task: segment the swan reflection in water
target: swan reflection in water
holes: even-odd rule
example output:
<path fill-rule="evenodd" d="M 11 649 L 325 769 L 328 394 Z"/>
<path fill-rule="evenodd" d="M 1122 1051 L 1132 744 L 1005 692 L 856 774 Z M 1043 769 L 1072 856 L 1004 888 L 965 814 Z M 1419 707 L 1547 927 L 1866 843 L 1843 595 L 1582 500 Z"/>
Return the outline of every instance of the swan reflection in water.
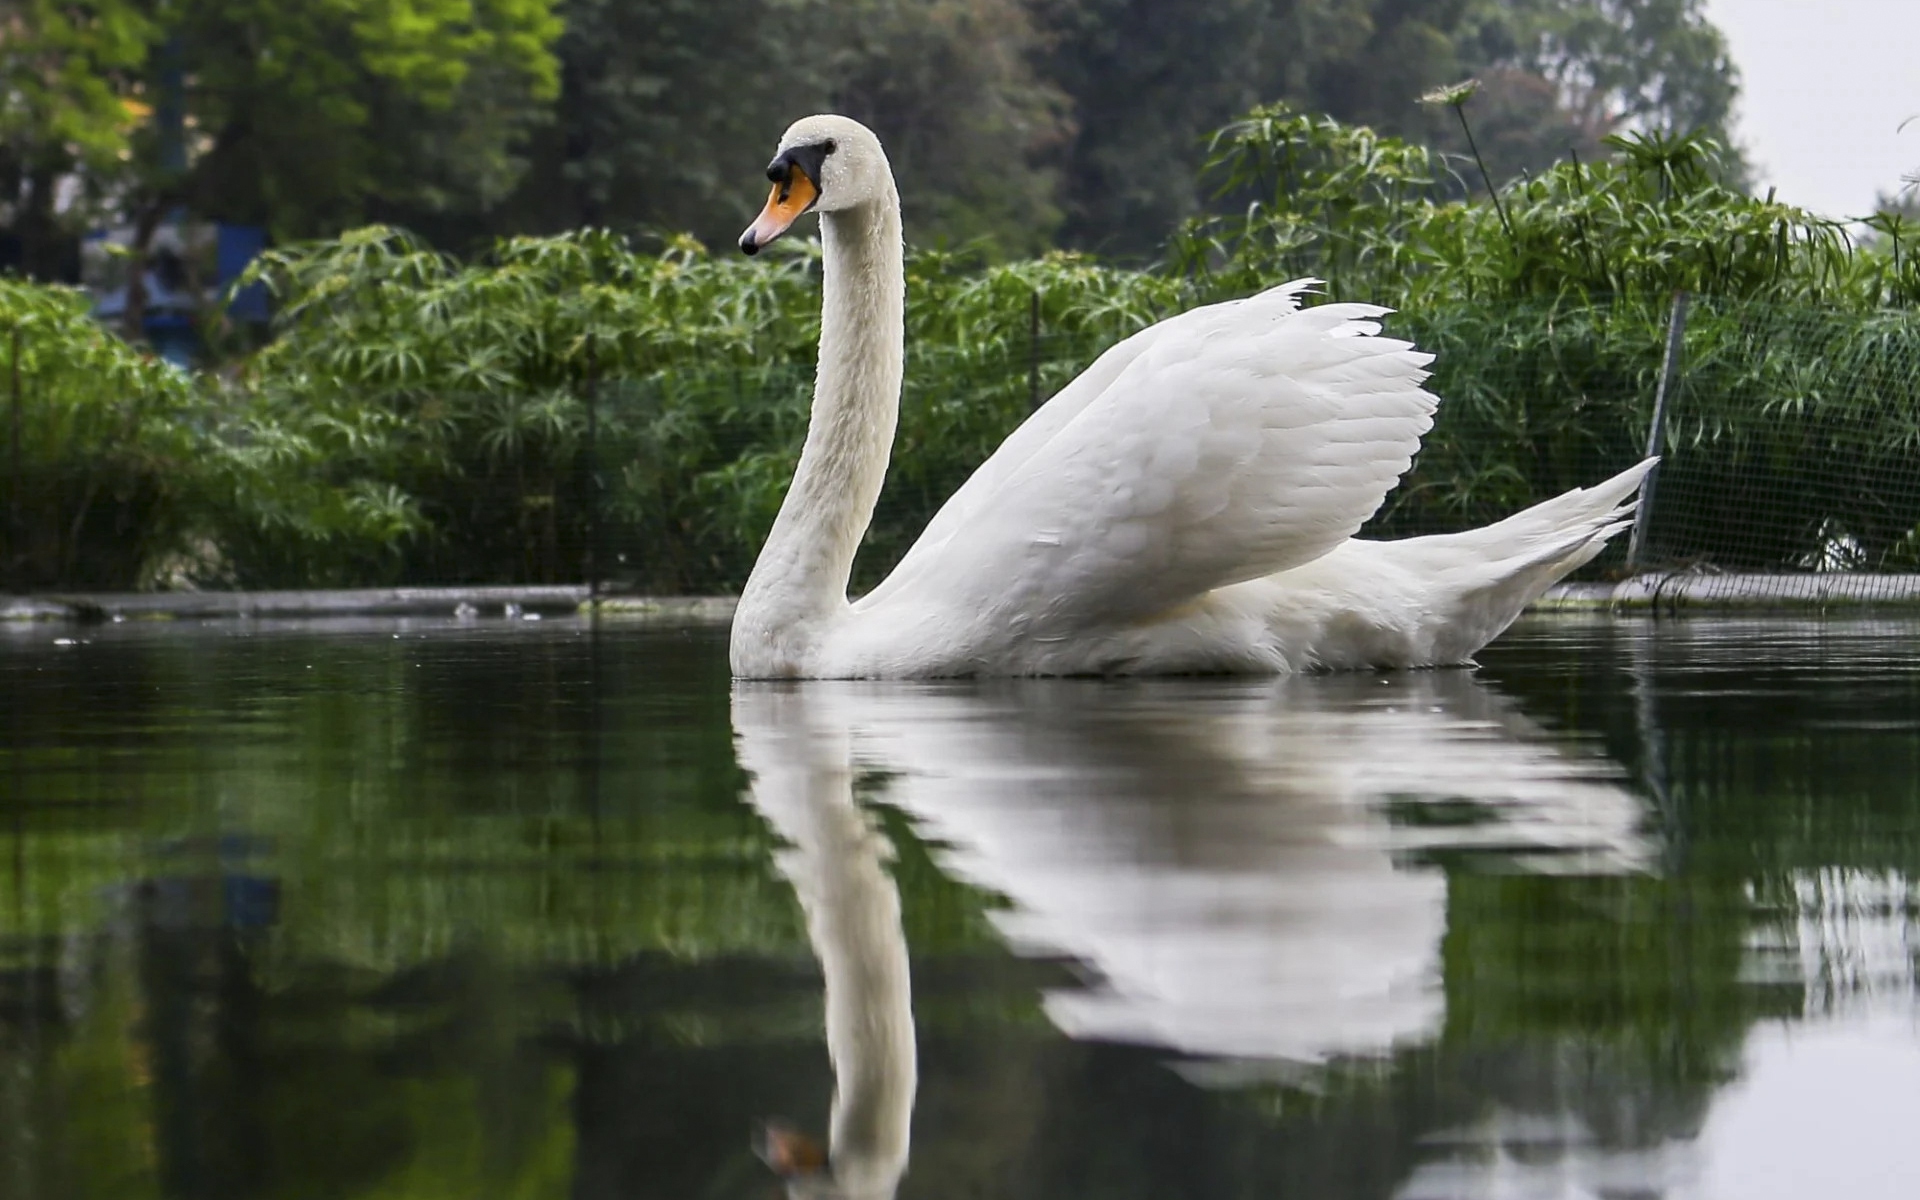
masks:
<path fill-rule="evenodd" d="M 1470 855 L 1506 870 L 1603 872 L 1639 869 L 1650 858 L 1639 802 L 1618 784 L 1619 769 L 1593 749 L 1556 741 L 1464 671 L 1266 680 L 1012 681 L 981 685 L 836 682 L 736 687 L 732 715 L 755 806 L 790 844 L 778 867 L 796 886 L 825 975 L 828 1046 L 837 1081 L 829 1165 L 813 1182 L 847 1195 L 889 1195 L 905 1165 L 916 1074 L 907 961 L 897 890 L 883 865 L 889 848 L 852 798 L 856 771 L 888 772 L 884 801 L 906 813 L 952 875 L 1008 900 L 994 921 L 1016 951 L 1077 959 L 1095 982 L 1046 996 L 1048 1017 L 1068 1035 L 1178 1050 L 1189 1076 L 1220 1081 L 1343 1056 L 1376 1055 L 1435 1036 L 1443 1016 L 1440 952 L 1447 914 L 1443 856 Z"/>
<path fill-rule="evenodd" d="M 786 1179 L 794 1196 L 882 1200 L 892 1196 L 907 1163 L 909 1131 L 917 1074 L 907 947 L 897 886 L 885 866 L 892 847 L 853 798 L 854 744 L 846 717 L 805 690 L 736 691 L 734 713 L 740 763 L 753 777 L 751 795 L 754 805 L 789 846 L 775 856 L 775 867 L 793 884 L 824 979 L 827 1046 L 836 1082 L 827 1155 L 820 1155 L 801 1135 L 771 1124 L 763 1135 L 762 1157 Z"/>

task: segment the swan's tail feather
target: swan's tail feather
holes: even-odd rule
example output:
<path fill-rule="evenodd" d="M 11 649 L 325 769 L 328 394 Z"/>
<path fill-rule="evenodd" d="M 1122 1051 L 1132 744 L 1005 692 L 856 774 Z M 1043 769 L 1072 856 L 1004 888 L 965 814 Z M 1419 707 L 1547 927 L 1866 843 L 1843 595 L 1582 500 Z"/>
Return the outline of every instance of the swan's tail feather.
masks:
<path fill-rule="evenodd" d="M 1567 492 L 1488 527 L 1461 535 L 1453 549 L 1463 552 L 1440 577 L 1455 614 L 1453 645 L 1440 647 L 1442 660 L 1464 661 L 1502 631 L 1551 586 L 1598 555 L 1612 537 L 1630 527 L 1641 484 L 1658 460 L 1649 458 L 1599 484 Z"/>
<path fill-rule="evenodd" d="M 1599 554 L 1611 538 L 1630 526 L 1640 484 L 1657 460 L 1650 458 L 1599 484 L 1555 497 L 1491 525 L 1455 534 L 1364 544 L 1380 574 L 1369 576 L 1388 588 L 1407 590 L 1406 601 L 1427 615 L 1406 656 L 1410 661 L 1435 665 L 1465 662 L 1515 620 L 1546 589 Z"/>
<path fill-rule="evenodd" d="M 1641 482 L 1657 460 L 1649 458 L 1599 484 L 1572 490 L 1533 506 L 1494 524 L 1461 533 L 1417 541 L 1431 542 L 1445 560 L 1432 564 L 1438 569 L 1501 575 L 1574 556 L 1564 567 L 1569 571 L 1591 560 L 1619 530 L 1630 524 Z"/>

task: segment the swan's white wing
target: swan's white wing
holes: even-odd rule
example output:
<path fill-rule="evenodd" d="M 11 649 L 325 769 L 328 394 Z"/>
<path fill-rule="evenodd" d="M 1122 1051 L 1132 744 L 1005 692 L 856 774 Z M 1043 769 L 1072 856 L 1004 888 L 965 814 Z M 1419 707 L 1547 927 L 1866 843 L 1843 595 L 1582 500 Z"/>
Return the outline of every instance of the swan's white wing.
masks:
<path fill-rule="evenodd" d="M 1421 387 L 1429 358 L 1403 342 L 1378 336 L 1376 305 L 1334 304 L 1299 310 L 1297 282 L 1245 300 L 1194 310 L 1124 342 L 1020 429 L 942 511 L 896 573 L 860 606 L 918 596 L 1020 614 L 1044 637 L 1047 626 L 1148 615 L 1217 587 L 1312 561 L 1355 533 L 1407 468 L 1436 404 Z"/>
<path fill-rule="evenodd" d="M 1201 337 L 1218 322 L 1221 310 L 1241 301 L 1186 311 L 1147 327 L 1107 349 L 1089 367 L 1024 421 L 941 507 L 888 578 L 862 598 L 861 607 L 877 604 L 931 567 L 940 552 L 958 531 L 968 526 L 976 511 L 990 504 L 997 489 L 1098 398 L 1119 378 L 1126 368 L 1164 337 Z M 1322 282 L 1308 278 L 1292 281 L 1261 294 L 1255 300 L 1289 312 L 1298 307 L 1298 297 Z"/>
<path fill-rule="evenodd" d="M 1225 311 L 1248 302 L 1235 301 L 1184 312 L 1145 328 L 1107 349 L 1084 371 L 1022 423 L 940 508 L 897 568 L 869 597 L 875 601 L 917 574 L 958 531 L 965 528 L 977 511 L 990 503 L 996 490 L 1107 390 L 1127 368 L 1162 339 L 1188 337 L 1203 341 L 1220 323 Z M 1275 287 L 1252 299 L 1276 316 L 1297 310 L 1300 297 L 1322 281 L 1306 277 Z"/>

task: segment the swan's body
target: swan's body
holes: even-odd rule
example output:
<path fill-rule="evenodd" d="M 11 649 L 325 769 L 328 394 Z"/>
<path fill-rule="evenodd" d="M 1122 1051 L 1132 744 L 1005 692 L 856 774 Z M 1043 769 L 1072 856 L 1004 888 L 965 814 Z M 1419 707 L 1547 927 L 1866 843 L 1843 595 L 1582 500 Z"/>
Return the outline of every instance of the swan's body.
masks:
<path fill-rule="evenodd" d="M 857 603 L 845 595 L 854 554 L 880 492 L 897 418 L 904 354 L 904 267 L 897 190 L 877 138 L 845 117 L 809 117 L 789 129 L 770 173 L 778 184 L 766 211 L 741 241 L 750 252 L 784 230 L 817 196 L 824 248 L 824 292 L 818 375 L 808 435 L 794 480 L 737 608 L 730 647 L 734 674 L 751 678 L 1295 671 L 1313 668 L 1411 667 L 1465 662 L 1552 582 L 1593 557 L 1622 523 L 1647 464 L 1470 533 L 1388 543 L 1352 539 L 1411 463 L 1437 403 L 1422 387 L 1432 357 L 1378 333 L 1382 307 L 1358 304 L 1298 305 L 1311 280 L 1177 315 L 1118 344 L 1021 426 L 939 512 L 891 576 Z"/>

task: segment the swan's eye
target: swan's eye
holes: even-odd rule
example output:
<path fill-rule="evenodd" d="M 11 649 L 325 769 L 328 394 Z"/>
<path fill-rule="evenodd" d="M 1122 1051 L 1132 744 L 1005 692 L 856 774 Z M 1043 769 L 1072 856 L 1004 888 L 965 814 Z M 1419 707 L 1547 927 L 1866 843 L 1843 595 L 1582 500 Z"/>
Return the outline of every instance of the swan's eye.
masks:
<path fill-rule="evenodd" d="M 836 149 L 836 142 L 831 140 L 795 146 L 780 152 L 767 167 L 767 178 L 784 190 L 791 187 L 796 173 L 803 175 L 817 191 L 821 183 L 824 160 Z"/>

